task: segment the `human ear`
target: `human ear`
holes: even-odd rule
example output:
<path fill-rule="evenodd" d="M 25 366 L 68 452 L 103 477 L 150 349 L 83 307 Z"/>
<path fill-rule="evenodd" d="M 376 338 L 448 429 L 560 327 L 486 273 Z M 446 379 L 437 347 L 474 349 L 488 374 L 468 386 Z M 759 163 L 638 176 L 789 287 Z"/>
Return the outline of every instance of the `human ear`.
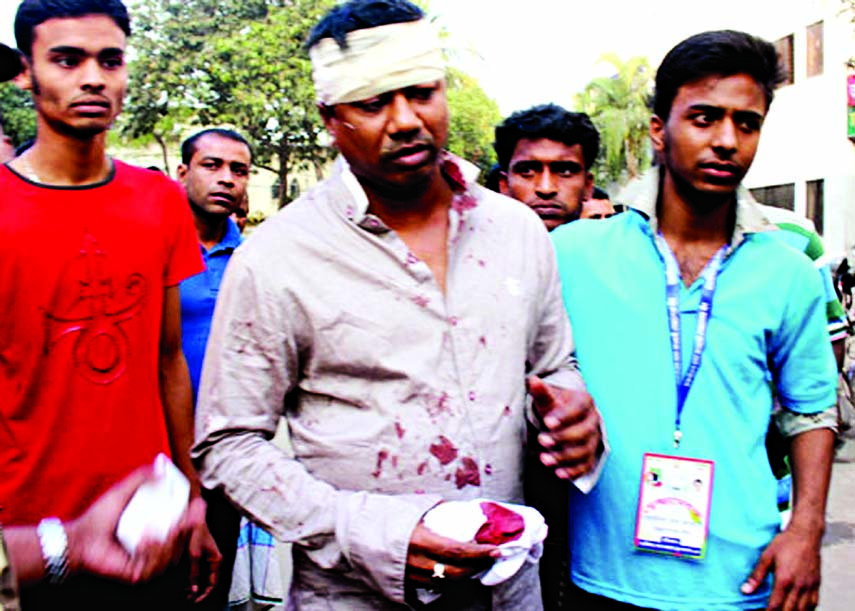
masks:
<path fill-rule="evenodd" d="M 665 122 L 658 115 L 652 115 L 650 121 L 649 133 L 653 148 L 657 152 L 661 152 L 664 150 L 665 136 Z"/>

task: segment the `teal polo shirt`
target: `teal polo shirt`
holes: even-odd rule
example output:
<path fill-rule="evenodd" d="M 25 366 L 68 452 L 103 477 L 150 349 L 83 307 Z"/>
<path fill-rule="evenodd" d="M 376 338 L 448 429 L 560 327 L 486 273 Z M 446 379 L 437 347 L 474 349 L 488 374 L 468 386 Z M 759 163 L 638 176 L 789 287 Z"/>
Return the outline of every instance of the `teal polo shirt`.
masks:
<path fill-rule="evenodd" d="M 741 234 L 723 263 L 718 280 L 703 359 L 682 416 L 683 441 L 678 451 L 673 448 L 676 408 L 676 387 L 666 310 L 665 268 L 648 217 L 635 209 L 605 221 L 579 221 L 552 231 L 567 310 L 572 324 L 580 368 L 604 421 L 612 451 L 595 489 L 587 495 L 571 492 L 570 541 L 573 582 L 590 592 L 643 607 L 679 611 L 754 609 L 767 606 L 768 585 L 753 596 L 741 595 L 740 588 L 762 552 L 780 528 L 775 479 L 771 472 L 764 442 L 773 408 L 769 380 L 774 380 L 784 406 L 799 413 L 823 412 L 836 401 L 836 373 L 826 328 L 825 299 L 819 277 L 808 258 L 765 232 Z M 633 542 L 643 456 L 647 451 L 715 461 L 709 536 L 706 557 L 699 562 L 635 551 Z M 702 285 L 702 278 L 689 287 L 680 286 L 680 311 L 684 369 L 692 352 Z"/>

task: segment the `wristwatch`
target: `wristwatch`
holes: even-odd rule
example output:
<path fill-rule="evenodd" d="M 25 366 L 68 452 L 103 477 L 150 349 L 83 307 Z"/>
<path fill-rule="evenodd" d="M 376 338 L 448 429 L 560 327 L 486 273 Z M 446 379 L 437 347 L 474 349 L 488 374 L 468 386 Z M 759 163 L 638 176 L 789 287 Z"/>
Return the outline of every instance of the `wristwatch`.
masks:
<path fill-rule="evenodd" d="M 42 519 L 37 528 L 37 532 L 39 539 L 42 553 L 45 563 L 45 572 L 48 583 L 56 585 L 63 583 L 68 575 L 69 564 L 68 549 L 68 542 L 65 530 L 60 519 L 53 517 Z"/>

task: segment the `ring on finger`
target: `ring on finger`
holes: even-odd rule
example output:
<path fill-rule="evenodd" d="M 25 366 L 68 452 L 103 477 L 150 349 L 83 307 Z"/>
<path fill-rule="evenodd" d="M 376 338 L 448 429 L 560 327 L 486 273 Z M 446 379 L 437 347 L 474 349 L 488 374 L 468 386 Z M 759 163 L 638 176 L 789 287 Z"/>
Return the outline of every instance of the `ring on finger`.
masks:
<path fill-rule="evenodd" d="M 435 563 L 433 570 L 432 578 L 437 579 L 445 579 L 445 565 L 442 563 Z"/>

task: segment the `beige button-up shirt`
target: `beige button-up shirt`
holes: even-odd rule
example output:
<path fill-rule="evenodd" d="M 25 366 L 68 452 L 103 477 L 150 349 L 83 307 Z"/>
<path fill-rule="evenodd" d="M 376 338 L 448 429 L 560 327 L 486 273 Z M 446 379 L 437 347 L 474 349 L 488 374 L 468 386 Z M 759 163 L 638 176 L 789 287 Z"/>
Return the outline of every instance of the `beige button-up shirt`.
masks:
<path fill-rule="evenodd" d="M 410 535 L 424 513 L 440 500 L 480 498 L 521 502 L 526 413 L 525 376 L 533 373 L 558 386 L 581 387 L 550 239 L 540 220 L 525 206 L 464 180 L 457 161 L 445 160 L 446 176 L 456 193 L 449 217 L 447 289 L 444 295 L 430 271 L 379 218 L 369 213 L 367 197 L 342 159 L 333 176 L 258 228 L 234 254 L 221 287 L 205 361 L 197 413 L 197 444 L 193 451 L 206 487 L 220 487 L 242 509 L 281 540 L 294 542 L 295 578 L 291 596 L 301 609 L 398 609 L 404 598 L 404 573 Z M 280 418 L 286 418 L 294 455 L 290 457 L 270 442 Z"/>

